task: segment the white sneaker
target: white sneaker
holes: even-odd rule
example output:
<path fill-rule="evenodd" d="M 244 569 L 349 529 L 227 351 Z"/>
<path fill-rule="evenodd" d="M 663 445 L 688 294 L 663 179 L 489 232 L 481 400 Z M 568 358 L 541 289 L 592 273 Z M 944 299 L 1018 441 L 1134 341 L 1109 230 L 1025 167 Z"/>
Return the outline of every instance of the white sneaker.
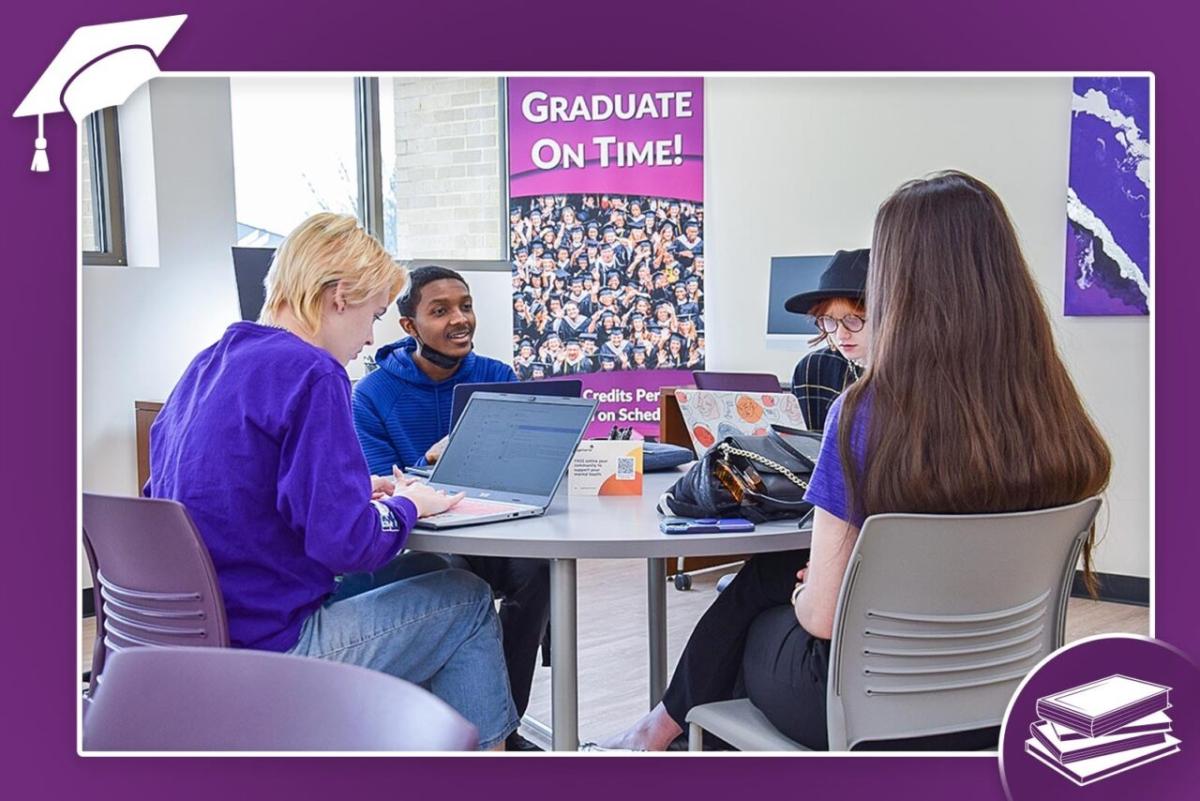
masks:
<path fill-rule="evenodd" d="M 607 753 L 627 753 L 644 752 L 644 749 L 615 748 L 602 746 L 594 742 L 586 742 L 579 745 L 578 752 Z"/>

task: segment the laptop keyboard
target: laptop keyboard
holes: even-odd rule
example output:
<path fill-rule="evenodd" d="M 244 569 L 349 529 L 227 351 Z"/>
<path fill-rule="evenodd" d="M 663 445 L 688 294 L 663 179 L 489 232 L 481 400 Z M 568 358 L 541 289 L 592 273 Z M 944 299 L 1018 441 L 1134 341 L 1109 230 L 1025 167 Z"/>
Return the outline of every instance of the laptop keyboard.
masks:
<path fill-rule="evenodd" d="M 475 516 L 515 510 L 521 507 L 508 503 L 496 502 L 470 498 L 464 498 L 453 507 L 446 511 L 430 517 L 434 518 L 453 515 L 464 515 Z"/>

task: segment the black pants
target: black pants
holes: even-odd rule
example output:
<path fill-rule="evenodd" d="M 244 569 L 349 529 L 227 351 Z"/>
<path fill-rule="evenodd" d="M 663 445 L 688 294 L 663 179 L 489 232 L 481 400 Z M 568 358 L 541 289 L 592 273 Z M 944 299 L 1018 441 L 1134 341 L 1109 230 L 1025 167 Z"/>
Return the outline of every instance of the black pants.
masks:
<path fill-rule="evenodd" d="M 761 691 L 772 683 L 768 680 L 777 668 L 784 669 L 779 660 L 783 653 L 772 656 L 771 640 L 778 634 L 773 627 L 756 634 L 753 653 L 749 650 L 748 636 L 760 615 L 780 609 L 789 614 L 798 633 L 784 635 L 790 642 L 785 650 L 788 658 L 806 654 L 808 660 L 817 659 L 799 674 L 806 679 L 820 677 L 819 687 L 802 686 L 793 690 L 806 702 L 816 698 L 816 707 L 802 716 L 803 721 L 814 720 L 820 725 L 786 725 L 780 728 L 768 708 L 775 705 L 773 698 L 752 699 L 782 732 L 811 748 L 826 748 L 824 681 L 827 670 L 828 642 L 811 638 L 799 626 L 790 608 L 790 597 L 796 582 L 796 572 L 807 564 L 809 553 L 807 549 L 757 555 L 748 560 L 737 575 L 699 620 L 683 652 L 663 699 L 666 711 L 677 724 L 684 728 L 686 715 L 693 706 L 747 696 L 750 684 Z M 753 667 L 754 681 L 748 683 L 743 664 Z M 767 674 L 759 677 L 759 667 Z"/>
<path fill-rule="evenodd" d="M 549 564 L 547 560 L 494 557 L 483 557 L 407 552 L 396 557 L 374 573 L 349 575 L 343 578 L 338 594 L 342 596 L 351 595 L 375 585 L 399 580 L 432 571 L 452 567 L 468 570 L 487 582 L 501 602 L 499 615 L 503 636 L 503 648 L 513 699 L 519 716 L 523 716 L 528 705 L 538 649 L 546 630 L 549 617 Z"/>
<path fill-rule="evenodd" d="M 813 750 L 827 750 L 826 691 L 831 642 L 811 636 L 799 625 L 789 599 L 796 582 L 796 572 L 808 562 L 808 550 L 754 555 L 701 618 L 687 644 L 663 700 L 668 714 L 684 729 L 687 710 L 696 705 L 747 696 L 780 732 Z M 998 741 L 998 726 L 958 733 L 871 743 L 872 750 L 972 750 L 994 747 Z"/>
<path fill-rule="evenodd" d="M 503 636 L 503 647 L 514 703 L 519 716 L 523 716 L 528 706 L 533 677 L 537 662 L 537 653 L 549 620 L 549 561 L 542 559 L 451 555 L 449 559 L 454 566 L 469 570 L 487 582 L 501 601 L 499 615 Z"/>

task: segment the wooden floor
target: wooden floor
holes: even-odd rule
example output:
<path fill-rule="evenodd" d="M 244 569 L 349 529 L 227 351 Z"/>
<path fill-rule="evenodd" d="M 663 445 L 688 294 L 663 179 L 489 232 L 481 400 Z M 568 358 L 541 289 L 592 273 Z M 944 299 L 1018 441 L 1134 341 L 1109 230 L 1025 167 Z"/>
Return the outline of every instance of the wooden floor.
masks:
<path fill-rule="evenodd" d="M 595 740 L 623 729 L 646 711 L 649 699 L 645 562 L 633 560 L 581 560 L 578 569 L 579 696 L 581 741 Z M 1067 624 L 1067 641 L 1102 633 L 1119 632 L 1149 634 L 1149 612 L 1147 608 L 1071 598 Z M 724 571 L 720 569 L 695 575 L 692 589 L 684 593 L 668 587 L 668 664 L 673 667 L 695 623 L 714 598 L 716 582 Z M 550 720 L 549 668 L 538 667 L 528 716 L 548 724 Z M 94 638 L 94 618 L 85 618 L 82 629 L 81 670 L 89 669 Z M 537 732 L 527 731 L 533 739 Z"/>

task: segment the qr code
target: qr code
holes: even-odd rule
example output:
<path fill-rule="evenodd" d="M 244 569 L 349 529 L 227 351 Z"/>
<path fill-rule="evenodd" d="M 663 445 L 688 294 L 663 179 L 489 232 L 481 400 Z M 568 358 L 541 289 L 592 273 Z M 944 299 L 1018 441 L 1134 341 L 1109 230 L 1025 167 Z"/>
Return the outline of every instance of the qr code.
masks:
<path fill-rule="evenodd" d="M 618 457 L 617 464 L 617 480 L 630 480 L 634 479 L 636 475 L 635 460 L 633 457 Z"/>

